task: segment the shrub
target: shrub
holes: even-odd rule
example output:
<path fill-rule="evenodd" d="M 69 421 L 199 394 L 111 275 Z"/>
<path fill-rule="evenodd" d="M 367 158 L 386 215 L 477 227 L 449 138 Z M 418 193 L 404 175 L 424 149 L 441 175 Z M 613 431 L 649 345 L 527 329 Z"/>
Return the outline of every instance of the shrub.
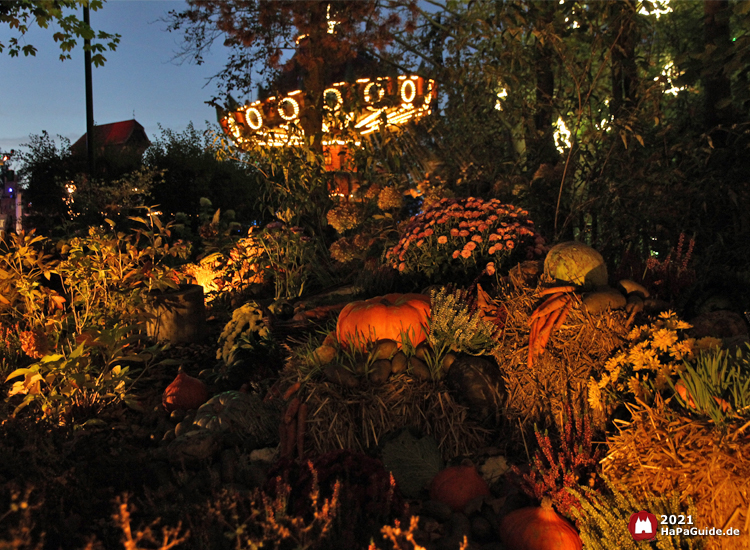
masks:
<path fill-rule="evenodd" d="M 544 239 L 537 232 L 526 211 L 511 205 L 507 205 L 494 198 L 488 201 L 470 197 L 466 199 L 441 199 L 437 204 L 414 216 L 408 221 L 400 232 L 401 236 L 397 244 L 386 252 L 386 259 L 393 268 L 405 274 L 415 274 L 423 276 L 432 282 L 439 282 L 448 278 L 455 279 L 457 274 L 466 274 L 470 279 L 484 272 L 501 271 L 509 267 L 513 260 L 532 259 L 543 254 Z"/>

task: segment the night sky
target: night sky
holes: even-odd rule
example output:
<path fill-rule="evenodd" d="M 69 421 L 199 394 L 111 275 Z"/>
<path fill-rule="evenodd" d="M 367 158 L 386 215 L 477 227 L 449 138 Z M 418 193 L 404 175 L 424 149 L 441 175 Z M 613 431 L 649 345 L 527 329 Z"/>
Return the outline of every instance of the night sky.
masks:
<path fill-rule="evenodd" d="M 206 80 L 221 70 L 227 57 L 224 47 L 215 47 L 202 66 L 173 60 L 181 45 L 182 33 L 166 33 L 167 22 L 159 21 L 171 9 L 180 10 L 186 5 L 183 1 L 161 0 L 109 0 L 101 10 L 91 12 L 91 24 L 94 29 L 122 35 L 116 52 L 106 51 L 107 62 L 104 67 L 93 67 L 94 120 L 97 125 L 134 118 L 144 126 L 150 140 L 161 135 L 157 125 L 180 132 L 192 121 L 198 130 L 204 130 L 206 120 L 217 128 L 215 110 L 204 103 L 215 95 L 217 84 Z M 30 134 L 37 135 L 46 130 L 54 139 L 60 134 L 73 142 L 86 132 L 84 64 L 81 39 L 70 60 L 59 61 L 60 50 L 52 38 L 57 26 L 41 29 L 34 25 L 26 35 L 23 43 L 33 44 L 38 50 L 36 57 L 10 57 L 6 49 L 0 56 L 2 83 L 0 94 L 0 151 L 19 150 Z M 17 35 L 6 26 L 0 26 L 0 41 L 7 46 L 9 37 Z"/>

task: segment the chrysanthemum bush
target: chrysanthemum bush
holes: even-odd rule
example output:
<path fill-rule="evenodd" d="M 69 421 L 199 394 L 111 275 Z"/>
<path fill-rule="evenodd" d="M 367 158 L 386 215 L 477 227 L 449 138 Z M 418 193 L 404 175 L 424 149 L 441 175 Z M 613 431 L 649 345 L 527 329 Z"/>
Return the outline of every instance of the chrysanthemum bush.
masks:
<path fill-rule="evenodd" d="M 446 274 L 464 273 L 474 277 L 484 271 L 491 276 L 508 268 L 514 260 L 534 259 L 543 255 L 545 240 L 536 230 L 528 212 L 512 205 L 504 204 L 497 199 L 486 200 L 470 197 L 463 199 L 444 198 L 418 215 L 412 217 L 404 226 L 398 243 L 387 251 L 386 259 L 392 267 L 406 274 L 420 274 L 432 281 L 436 281 Z"/>
<path fill-rule="evenodd" d="M 719 340 L 708 337 L 697 340 L 687 337 L 685 331 L 692 326 L 683 321 L 672 311 L 661 312 L 652 323 L 633 328 L 628 335 L 629 344 L 607 361 L 600 380 L 593 378 L 589 379 L 588 394 L 588 401 L 594 411 L 604 412 L 613 407 L 626 398 L 632 397 L 649 402 L 655 391 L 665 390 L 670 386 L 669 381 L 684 370 L 684 361 L 693 359 L 698 351 L 712 348 L 720 344 Z"/>

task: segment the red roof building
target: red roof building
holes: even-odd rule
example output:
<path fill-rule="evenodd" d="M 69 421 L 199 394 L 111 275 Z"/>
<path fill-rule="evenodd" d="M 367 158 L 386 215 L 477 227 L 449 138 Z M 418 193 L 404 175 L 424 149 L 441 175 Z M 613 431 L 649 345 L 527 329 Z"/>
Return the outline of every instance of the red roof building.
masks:
<path fill-rule="evenodd" d="M 116 153 L 135 153 L 140 157 L 151 143 L 147 136 L 143 126 L 133 119 L 124 121 L 94 126 L 94 143 L 97 151 L 107 150 Z M 83 134 L 71 147 L 72 154 L 83 156 L 87 155 L 87 134 Z"/>

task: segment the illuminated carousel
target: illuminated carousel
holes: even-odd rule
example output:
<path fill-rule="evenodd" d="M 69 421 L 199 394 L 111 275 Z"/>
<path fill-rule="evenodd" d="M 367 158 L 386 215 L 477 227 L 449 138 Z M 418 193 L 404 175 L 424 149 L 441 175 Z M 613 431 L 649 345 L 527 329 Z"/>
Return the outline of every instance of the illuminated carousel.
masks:
<path fill-rule="evenodd" d="M 436 86 L 434 80 L 413 75 L 393 77 L 361 78 L 352 83 L 338 82 L 325 90 L 323 103 L 326 114 L 323 125 L 323 148 L 327 171 L 347 170 L 347 147 L 361 145 L 361 137 L 373 133 L 388 125 L 398 126 L 423 117 L 431 113 L 431 107 L 436 97 Z M 266 146 L 297 146 L 302 144 L 306 137 L 299 123 L 300 112 L 304 110 L 306 98 L 302 90 L 295 90 L 283 96 L 275 96 L 253 102 L 235 110 L 227 110 L 219 113 L 219 121 L 224 131 L 240 148 L 249 149 L 257 145 Z M 353 130 L 354 139 L 347 140 L 342 137 Z"/>

